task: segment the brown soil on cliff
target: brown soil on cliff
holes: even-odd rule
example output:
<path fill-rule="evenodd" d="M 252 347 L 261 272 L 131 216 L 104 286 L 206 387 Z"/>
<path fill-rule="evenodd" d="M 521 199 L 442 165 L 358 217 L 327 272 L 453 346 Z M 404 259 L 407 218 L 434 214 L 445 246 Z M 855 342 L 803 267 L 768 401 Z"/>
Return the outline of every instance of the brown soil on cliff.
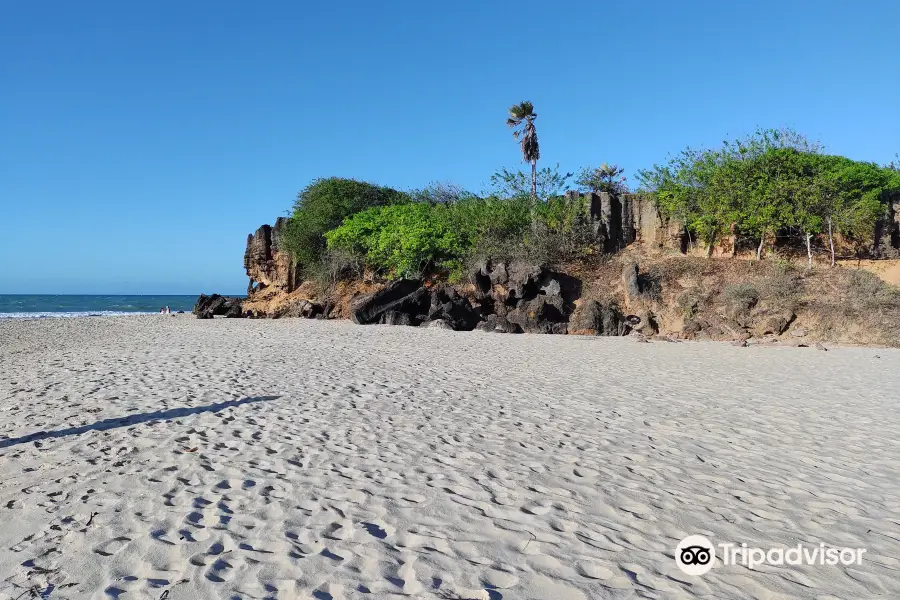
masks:
<path fill-rule="evenodd" d="M 900 346 L 900 289 L 888 283 L 900 269 L 900 261 L 871 261 L 857 269 L 856 262 L 842 263 L 833 268 L 818 263 L 808 270 L 805 260 L 768 259 L 759 261 L 736 258 L 707 258 L 628 250 L 616 255 L 564 266 L 562 270 L 583 280 L 582 299 L 615 300 L 630 312 L 649 315 L 655 322 L 661 335 L 694 339 L 779 341 L 799 345 L 817 341 L 853 345 Z M 623 268 L 636 262 L 639 266 L 641 294 L 629 299 L 622 277 Z"/>
<path fill-rule="evenodd" d="M 619 306 L 624 314 L 640 316 L 642 334 L 686 339 L 743 340 L 799 345 L 821 342 L 846 345 L 900 346 L 900 288 L 886 283 L 895 281 L 900 270 L 900 260 L 842 262 L 833 268 L 819 261 L 809 270 L 804 256 L 791 259 L 769 257 L 761 261 L 751 260 L 754 255 L 745 253 L 733 258 L 708 258 L 661 250 L 649 251 L 633 246 L 615 255 L 596 255 L 582 261 L 556 265 L 556 269 L 582 281 L 578 306 L 590 300 Z M 288 294 L 273 287 L 254 292 L 242 308 L 251 315 L 271 317 L 294 316 L 297 306 L 308 300 L 329 308 L 328 318 L 349 319 L 349 307 L 354 298 L 377 291 L 386 285 L 368 273 L 359 280 L 337 282 L 328 290 L 309 280 Z M 465 283 L 453 286 L 474 305 L 479 305 L 473 284 Z M 622 271 L 638 264 L 638 290 L 628 287 Z M 436 279 L 430 276 L 424 285 L 432 285 Z"/>

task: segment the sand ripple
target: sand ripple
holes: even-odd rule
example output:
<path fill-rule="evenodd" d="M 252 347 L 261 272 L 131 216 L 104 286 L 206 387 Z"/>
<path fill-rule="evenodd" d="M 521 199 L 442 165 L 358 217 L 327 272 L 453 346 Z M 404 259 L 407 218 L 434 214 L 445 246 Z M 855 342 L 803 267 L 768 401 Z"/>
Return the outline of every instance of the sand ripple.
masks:
<path fill-rule="evenodd" d="M 49 598 L 226 598 L 473 598 L 497 599 L 678 598 L 900 598 L 900 407 L 900 352 L 890 350 L 741 348 L 712 344 L 635 344 L 631 340 L 483 334 L 303 321 L 208 321 L 150 316 L 0 323 L 0 600 L 32 590 Z M 675 545 L 688 534 L 759 546 L 825 544 L 868 548 L 862 565 L 849 567 L 718 567 L 701 578 L 683 575 L 673 560 Z"/>

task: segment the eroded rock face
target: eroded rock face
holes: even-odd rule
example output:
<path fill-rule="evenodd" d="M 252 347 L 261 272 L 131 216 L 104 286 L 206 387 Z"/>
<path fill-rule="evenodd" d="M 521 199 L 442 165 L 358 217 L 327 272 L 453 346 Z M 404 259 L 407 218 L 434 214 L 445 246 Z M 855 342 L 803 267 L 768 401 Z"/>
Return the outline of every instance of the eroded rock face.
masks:
<path fill-rule="evenodd" d="M 312 319 L 323 315 L 324 307 L 320 304 L 304 298 L 299 298 L 287 303 L 281 307 L 272 316 L 272 318 L 282 318 L 287 317 Z"/>
<path fill-rule="evenodd" d="M 282 247 L 282 237 L 288 222 L 287 217 L 280 217 L 275 221 L 275 226 L 263 225 L 254 233 L 248 236 L 244 259 L 244 268 L 250 280 L 248 287 L 248 296 L 252 296 L 257 292 L 271 288 L 281 292 L 290 293 L 300 285 L 301 281 L 299 269 L 290 256 Z"/>
<path fill-rule="evenodd" d="M 570 276 L 552 271 L 542 266 L 518 262 L 486 261 L 470 272 L 470 281 L 474 284 L 485 322 L 479 329 L 489 331 L 514 331 L 519 330 L 529 333 L 563 334 L 567 332 L 569 318 L 581 291 L 581 282 Z M 489 319 L 489 315 L 495 315 L 497 319 Z"/>
<path fill-rule="evenodd" d="M 614 253 L 634 243 L 639 243 L 650 247 L 675 249 L 683 252 L 686 248 L 683 225 L 670 220 L 660 212 L 651 198 L 642 194 L 626 194 L 618 195 L 605 192 L 598 193 L 587 193 L 583 195 L 599 246 L 607 253 Z M 568 192 L 574 198 L 580 197 L 578 192 Z"/>
<path fill-rule="evenodd" d="M 468 300 L 451 287 L 447 286 L 437 286 L 430 291 L 431 300 L 426 320 L 434 322 L 440 321 L 451 329 L 459 331 L 472 331 L 480 321 L 480 314 Z"/>
<path fill-rule="evenodd" d="M 401 279 L 393 282 L 384 288 L 374 293 L 364 295 L 353 300 L 350 307 L 350 317 L 354 323 L 363 325 L 376 323 L 418 325 L 423 319 L 419 319 L 418 315 L 426 315 L 431 303 L 431 299 L 421 280 Z"/>
<path fill-rule="evenodd" d="M 627 335 L 631 330 L 631 326 L 626 317 L 615 303 L 611 302 L 602 303 L 596 300 L 589 300 L 582 303 L 571 316 L 569 323 L 569 332 L 587 335 L 610 336 L 620 336 Z"/>
<path fill-rule="evenodd" d="M 243 317 L 242 304 L 242 299 L 233 297 L 224 297 L 218 294 L 207 295 L 201 294 L 194 306 L 193 313 L 199 319 L 211 319 L 217 316 L 223 316 L 227 318 L 239 318 Z"/>

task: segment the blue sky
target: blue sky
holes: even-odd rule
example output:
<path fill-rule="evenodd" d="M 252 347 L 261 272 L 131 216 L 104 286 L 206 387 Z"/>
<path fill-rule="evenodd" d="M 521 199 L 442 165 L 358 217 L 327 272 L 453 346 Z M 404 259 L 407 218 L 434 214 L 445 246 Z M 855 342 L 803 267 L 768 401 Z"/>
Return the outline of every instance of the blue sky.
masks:
<path fill-rule="evenodd" d="M 759 127 L 791 126 L 824 143 L 830 152 L 884 163 L 900 151 L 900 50 L 896 42 L 900 3 L 890 0 L 850 3 L 833 1 L 553 2 L 463 0 L 437 4 L 419 1 L 305 3 L 289 1 L 143 2 L 3 2 L 0 10 L 0 293 L 156 293 L 243 292 L 242 256 L 247 234 L 288 211 L 297 192 L 315 177 L 336 175 L 365 179 L 406 189 L 441 179 L 480 191 L 496 168 L 520 166 L 517 147 L 504 123 L 506 107 L 527 98 L 535 103 L 543 161 L 570 170 L 602 161 L 617 162 L 631 174 L 688 145 L 711 145 Z"/>

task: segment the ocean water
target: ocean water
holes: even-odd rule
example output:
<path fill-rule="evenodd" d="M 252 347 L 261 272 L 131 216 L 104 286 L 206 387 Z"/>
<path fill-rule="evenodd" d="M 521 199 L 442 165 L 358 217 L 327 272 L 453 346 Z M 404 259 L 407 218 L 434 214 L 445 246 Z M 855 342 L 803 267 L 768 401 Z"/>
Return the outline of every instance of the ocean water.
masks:
<path fill-rule="evenodd" d="M 162 307 L 168 306 L 173 313 L 182 310 L 190 313 L 198 296 L 172 295 L 0 295 L 0 319 L 9 318 L 47 318 L 97 316 L 111 316 L 131 314 L 143 314 L 158 313 Z"/>

